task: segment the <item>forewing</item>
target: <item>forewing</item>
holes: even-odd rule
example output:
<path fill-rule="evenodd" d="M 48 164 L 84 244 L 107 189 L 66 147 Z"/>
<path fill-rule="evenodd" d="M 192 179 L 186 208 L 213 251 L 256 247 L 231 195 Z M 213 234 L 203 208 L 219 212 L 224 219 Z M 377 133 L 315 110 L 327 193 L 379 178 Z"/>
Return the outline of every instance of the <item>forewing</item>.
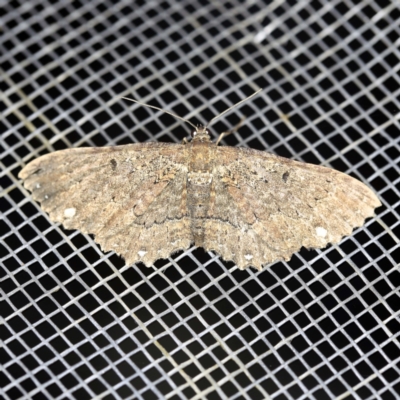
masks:
<path fill-rule="evenodd" d="M 250 265 L 260 269 L 263 265 L 279 260 L 289 260 L 292 254 L 303 246 L 307 248 L 323 248 L 329 243 L 338 243 L 342 237 L 351 233 L 354 228 L 363 225 L 365 219 L 374 215 L 374 209 L 380 205 L 378 198 L 366 185 L 347 175 L 329 168 L 298 162 L 255 150 L 243 148 L 219 147 L 217 153 L 218 163 L 215 167 L 214 180 L 215 198 L 209 220 L 206 225 L 206 249 L 218 252 L 224 259 L 233 261 L 242 269 Z"/>
<path fill-rule="evenodd" d="M 168 257 L 172 252 L 190 247 L 191 235 L 182 194 L 185 190 L 187 170 L 185 163 L 186 155 L 185 147 L 177 144 L 157 143 L 145 143 L 113 147 L 68 149 L 45 155 L 31 162 L 20 172 L 19 177 L 24 180 L 24 186 L 32 192 L 32 197 L 41 204 L 42 209 L 48 213 L 51 220 L 62 224 L 66 229 L 78 229 L 83 232 L 93 234 L 104 251 L 112 250 L 124 257 L 128 264 L 141 261 L 150 266 L 156 259 Z"/>

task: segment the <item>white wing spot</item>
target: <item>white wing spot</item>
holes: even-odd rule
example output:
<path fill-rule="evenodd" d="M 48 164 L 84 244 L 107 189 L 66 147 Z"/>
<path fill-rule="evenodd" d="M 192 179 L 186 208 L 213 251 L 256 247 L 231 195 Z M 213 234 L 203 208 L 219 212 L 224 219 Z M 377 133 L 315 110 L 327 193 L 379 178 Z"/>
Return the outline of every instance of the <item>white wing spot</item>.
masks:
<path fill-rule="evenodd" d="M 147 251 L 140 250 L 140 252 L 139 250 L 137 254 L 140 255 L 138 256 L 142 258 L 146 253 L 147 255 Z"/>
<path fill-rule="evenodd" d="M 71 218 L 75 216 L 76 212 L 76 208 L 68 208 L 64 210 L 64 217 L 67 218 Z"/>
<path fill-rule="evenodd" d="M 325 238 L 327 235 L 327 230 L 325 228 L 321 227 L 317 227 L 316 230 L 316 234 L 318 237 Z"/>
<path fill-rule="evenodd" d="M 245 254 L 244 257 L 245 259 L 249 261 L 249 260 L 253 259 L 253 255 L 249 254 Z"/>

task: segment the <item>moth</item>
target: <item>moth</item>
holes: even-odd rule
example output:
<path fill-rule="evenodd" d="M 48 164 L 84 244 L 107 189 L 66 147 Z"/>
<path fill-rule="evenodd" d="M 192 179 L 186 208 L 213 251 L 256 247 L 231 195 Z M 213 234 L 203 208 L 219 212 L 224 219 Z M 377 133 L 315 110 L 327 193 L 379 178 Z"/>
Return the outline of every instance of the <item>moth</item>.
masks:
<path fill-rule="evenodd" d="M 207 125 L 197 125 L 168 111 L 162 110 L 188 123 L 193 127 L 192 138 L 180 144 L 164 143 L 138 143 L 112 147 L 67 149 L 45 155 L 31 162 L 20 171 L 19 176 L 28 190 L 53 222 L 60 223 L 67 229 L 76 229 L 92 235 L 103 251 L 114 251 L 125 259 L 127 264 L 141 262 L 150 267 L 157 260 L 194 245 L 219 254 L 225 261 L 232 261 L 241 269 L 251 266 L 260 270 L 264 266 L 279 260 L 287 260 L 302 247 L 312 249 L 325 247 L 329 243 L 337 243 L 375 213 L 374 209 L 381 204 L 374 192 L 363 183 L 341 172 L 321 166 L 295 161 L 262 151 L 238 147 L 219 146 L 223 133 L 216 142 L 212 142 L 208 127 L 215 119 L 255 95 L 257 92 L 215 117 Z M 137 103 L 160 110 L 161 109 L 132 100 Z"/>

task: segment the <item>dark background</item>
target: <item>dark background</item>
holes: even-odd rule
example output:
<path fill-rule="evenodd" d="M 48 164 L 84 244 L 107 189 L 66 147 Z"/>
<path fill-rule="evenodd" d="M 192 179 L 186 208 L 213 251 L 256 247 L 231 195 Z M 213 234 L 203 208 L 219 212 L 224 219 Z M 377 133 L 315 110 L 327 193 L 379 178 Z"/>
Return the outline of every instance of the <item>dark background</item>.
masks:
<path fill-rule="evenodd" d="M 0 277 L 1 302 L 0 397 L 7 399 L 156 399 L 334 399 L 395 399 L 400 397 L 399 248 L 400 139 L 399 130 L 400 87 L 399 68 L 400 11 L 397 2 L 373 1 L 103 1 L 0 1 L 1 120 Z M 198 248 L 156 262 L 155 268 L 128 267 L 113 253 L 103 254 L 90 236 L 52 224 L 23 188 L 16 175 L 31 159 L 58 149 L 152 141 L 179 142 L 190 133 L 190 126 L 167 115 L 121 100 L 120 96 L 132 97 L 172 111 L 197 123 L 204 122 L 261 87 L 263 92 L 213 125 L 214 136 L 247 117 L 239 131 L 223 140 L 223 144 L 253 147 L 291 158 L 336 168 L 363 181 L 379 195 L 383 206 L 376 210 L 377 215 L 339 244 L 322 250 L 297 252 L 290 262 L 278 262 L 259 272 L 254 270 L 238 271 L 236 266 Z"/>

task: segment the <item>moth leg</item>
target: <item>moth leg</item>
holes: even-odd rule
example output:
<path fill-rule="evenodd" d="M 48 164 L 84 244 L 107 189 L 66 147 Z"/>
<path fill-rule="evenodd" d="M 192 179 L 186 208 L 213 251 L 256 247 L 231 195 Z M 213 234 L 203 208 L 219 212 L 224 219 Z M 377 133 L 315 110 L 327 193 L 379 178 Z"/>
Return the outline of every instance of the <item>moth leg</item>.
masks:
<path fill-rule="evenodd" d="M 218 145 L 223 138 L 233 133 L 238 130 L 243 123 L 246 118 L 247 117 L 242 117 L 238 124 L 230 130 L 228 131 L 222 132 L 219 136 L 216 142 L 216 145 Z"/>

